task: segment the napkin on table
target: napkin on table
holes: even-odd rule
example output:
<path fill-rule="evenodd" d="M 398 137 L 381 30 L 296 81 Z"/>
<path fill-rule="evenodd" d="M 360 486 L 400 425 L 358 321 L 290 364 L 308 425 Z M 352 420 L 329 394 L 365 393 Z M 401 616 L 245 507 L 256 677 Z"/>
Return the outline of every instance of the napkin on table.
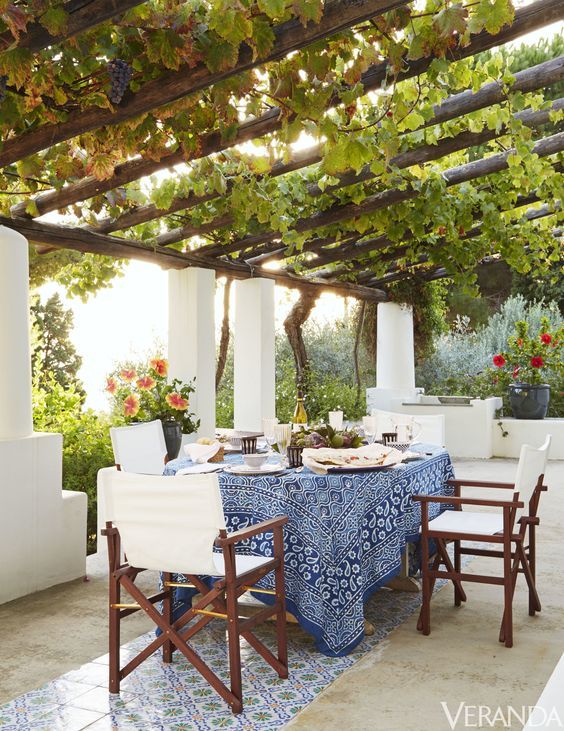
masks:
<path fill-rule="evenodd" d="M 184 446 L 184 453 L 196 464 L 202 464 L 207 462 L 214 457 L 221 447 L 220 443 L 217 441 L 210 445 L 204 444 L 191 443 Z"/>

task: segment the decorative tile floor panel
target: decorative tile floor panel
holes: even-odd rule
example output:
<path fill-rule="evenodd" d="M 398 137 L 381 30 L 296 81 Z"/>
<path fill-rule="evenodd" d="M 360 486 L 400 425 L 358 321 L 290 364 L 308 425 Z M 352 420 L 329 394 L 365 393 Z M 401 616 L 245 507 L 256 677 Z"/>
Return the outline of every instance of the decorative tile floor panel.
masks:
<path fill-rule="evenodd" d="M 227 705 L 180 653 L 175 652 L 173 664 L 162 664 L 160 651 L 153 655 L 122 682 L 120 695 L 110 695 L 107 690 L 108 656 L 104 656 L 0 707 L 0 730 L 5 731 L 155 731 L 208 731 L 227 728 L 237 731 L 272 731 L 282 728 L 326 687 L 364 654 L 372 649 L 419 608 L 420 594 L 394 592 L 384 589 L 375 593 L 366 607 L 366 617 L 375 625 L 375 634 L 366 638 L 349 656 L 336 658 L 323 656 L 316 650 L 313 640 L 296 625 L 288 625 L 290 678 L 281 681 L 271 667 L 244 642 L 242 647 L 244 710 L 238 717 L 231 714 Z M 225 633 L 221 622 L 214 622 L 195 637 L 192 646 L 228 685 L 228 668 Z M 131 658 L 151 640 L 154 634 L 148 633 L 122 647 L 122 664 Z M 257 633 L 270 648 L 275 648 L 274 625 L 262 625 Z"/>

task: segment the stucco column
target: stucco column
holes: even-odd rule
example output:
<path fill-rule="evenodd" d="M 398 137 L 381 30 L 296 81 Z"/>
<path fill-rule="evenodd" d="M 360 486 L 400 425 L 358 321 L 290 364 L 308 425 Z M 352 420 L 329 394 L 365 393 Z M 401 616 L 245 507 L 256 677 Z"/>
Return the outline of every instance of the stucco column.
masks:
<path fill-rule="evenodd" d="M 397 304 L 390 302 L 378 303 L 377 312 L 377 367 L 376 372 L 377 388 L 384 389 L 413 389 L 415 384 L 414 346 L 413 329 L 413 312 L 411 306 Z"/>
<path fill-rule="evenodd" d="M 214 306 L 215 298 L 215 271 L 198 268 L 187 268 L 182 270 L 170 270 L 169 275 L 169 310 L 168 349 L 170 377 L 185 381 L 195 378 L 196 393 L 192 395 L 190 409 L 201 421 L 199 435 L 211 437 L 215 434 L 215 363 L 216 359 Z"/>
<path fill-rule="evenodd" d="M 15 439 L 30 436 L 33 432 L 31 389 L 31 375 L 29 305 L 29 275 L 28 242 L 22 235 L 5 226 L 0 226 L 0 440 Z"/>
<path fill-rule="evenodd" d="M 235 285 L 234 379 L 234 426 L 238 430 L 262 431 L 262 417 L 273 417 L 275 413 L 275 328 L 274 305 L 274 281 L 260 278 L 237 281 Z"/>

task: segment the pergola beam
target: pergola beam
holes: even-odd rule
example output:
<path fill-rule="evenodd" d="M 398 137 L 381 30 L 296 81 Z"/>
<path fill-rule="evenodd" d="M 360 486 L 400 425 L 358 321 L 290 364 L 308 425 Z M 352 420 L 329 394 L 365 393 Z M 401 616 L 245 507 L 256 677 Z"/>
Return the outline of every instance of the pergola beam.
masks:
<path fill-rule="evenodd" d="M 480 145 L 506 135 L 509 131 L 504 127 L 497 129 L 490 129 L 486 127 L 480 132 L 465 131 L 453 137 L 443 138 L 435 144 L 425 144 L 399 154 L 390 159 L 389 166 L 403 169 L 441 159 L 455 152 Z M 168 245 L 198 234 L 205 234 L 222 226 L 229 225 L 232 221 L 231 215 L 224 215 L 207 224 L 196 226 L 186 226 L 164 233 L 157 238 L 160 245 Z M 367 165 L 357 174 L 352 171 L 341 176 L 338 183 L 321 190 L 317 184 L 307 185 L 307 193 L 314 197 L 357 183 L 366 181 L 379 177 L 372 172 L 370 165 Z M 564 97 L 554 101 L 550 109 L 536 111 L 526 110 L 513 116 L 526 126 L 534 128 L 550 122 L 550 112 L 564 109 Z M 235 241 L 233 244 L 219 245 L 208 245 L 200 248 L 199 253 L 214 256 L 238 251 Z"/>
<path fill-rule="evenodd" d="M 402 267 L 396 266 L 392 267 L 386 275 L 382 276 L 363 277 L 364 284 L 372 286 L 382 286 L 405 277 L 407 273 L 403 268 L 412 270 L 417 268 L 421 268 L 429 263 L 429 259 L 428 255 L 422 255 L 415 261 L 405 263 Z M 523 217 L 527 222 L 538 220 L 558 213 L 554 209 L 546 205 L 537 208 L 526 211 Z M 464 240 L 475 238 L 482 233 L 481 225 L 477 225 L 467 232 L 465 236 L 460 238 Z M 448 242 L 444 239 L 435 243 L 435 248 L 447 246 Z M 339 280 L 327 279 L 327 281 L 337 281 Z M 394 252 L 390 252 L 390 260 L 391 258 Z"/>
<path fill-rule="evenodd" d="M 92 107 L 69 114 L 66 121 L 53 124 L 45 124 L 34 130 L 7 140 L 0 151 L 0 166 L 5 166 L 59 143 L 104 126 L 114 125 L 176 101 L 231 77 L 269 62 L 275 61 L 318 40 L 337 33 L 374 16 L 406 4 L 410 0 L 354 0 L 344 3 L 340 0 L 328 0 L 324 7 L 323 16 L 318 24 L 310 23 L 304 28 L 297 17 L 274 27 L 275 42 L 270 52 L 259 59 L 246 43 L 241 46 L 237 63 L 229 69 L 213 72 L 203 63 L 191 69 L 184 67 L 177 71 L 166 72 L 157 78 L 147 82 L 134 94 L 128 92 L 120 105 L 111 109 Z"/>
<path fill-rule="evenodd" d="M 102 182 L 90 176 L 56 191 L 40 194 L 34 200 L 40 215 L 62 208 L 98 195 L 169 167 L 191 160 L 202 158 L 245 142 L 281 130 L 284 114 L 280 108 L 274 107 L 257 118 L 245 121 L 239 127 L 236 134 L 228 141 L 223 141 L 219 132 L 211 132 L 201 137 L 199 151 L 189 156 L 182 150 L 176 150 L 156 161 L 151 159 L 136 158 L 117 165 L 113 176 Z M 453 60 L 469 57 L 494 46 L 509 42 L 532 30 L 539 29 L 548 23 L 564 18 L 564 4 L 557 0 L 538 0 L 527 7 L 517 10 L 513 24 L 501 30 L 499 34 L 492 36 L 484 31 L 473 36 L 467 46 L 461 49 L 456 49 L 452 56 Z M 446 121 L 460 115 L 483 107 L 483 102 L 479 97 L 480 92 L 463 92 L 437 106 L 434 117 L 428 124 Z M 562 59 L 557 59 L 516 74 L 513 89 L 525 92 L 538 88 L 536 74 L 549 74 L 544 85 L 548 85 L 550 76 L 562 63 Z M 365 92 L 379 88 L 394 78 L 387 63 L 383 62 L 370 67 L 361 79 Z M 402 72 L 402 79 L 410 78 L 424 72 L 436 58 L 428 55 L 417 62 L 417 67 L 412 63 L 408 63 L 406 70 Z M 493 83 L 483 89 L 491 99 L 490 104 L 502 102 L 506 97 L 502 84 Z M 26 202 L 14 207 L 15 216 L 25 215 Z M 328 106 L 338 103 L 339 99 L 332 99 Z"/>
<path fill-rule="evenodd" d="M 404 188 L 394 188 L 385 190 L 368 197 L 360 204 L 350 203 L 338 204 L 296 222 L 292 228 L 299 234 L 328 225 L 357 218 L 400 202 L 414 199 L 420 195 L 420 191 L 410 186 Z M 441 173 L 447 188 L 484 177 L 508 169 L 508 157 L 515 151 L 511 149 L 502 153 L 451 168 Z M 246 237 L 223 247 L 221 253 L 240 251 L 281 238 L 282 234 L 277 231 L 269 231 L 264 233 Z M 540 157 L 546 157 L 564 150 L 564 131 L 537 141 L 533 147 L 533 152 Z M 209 252 L 206 246 L 201 248 L 200 253 L 205 249 Z"/>
<path fill-rule="evenodd" d="M 314 288 L 328 289 L 344 295 L 372 301 L 384 301 L 387 295 L 381 290 L 342 281 L 334 285 L 314 278 L 306 280 L 299 276 L 289 272 L 271 270 L 260 268 L 255 269 L 244 264 L 233 262 L 215 262 L 190 252 L 181 252 L 168 248 L 149 246 L 143 242 L 100 234 L 76 227 L 72 227 L 26 219 L 14 219 L 0 215 L 0 224 L 17 231 L 27 238 L 31 243 L 124 259 L 134 259 L 158 264 L 165 268 L 182 269 L 193 266 L 215 270 L 217 274 L 239 279 L 255 277 L 267 278 L 291 288 Z"/>
<path fill-rule="evenodd" d="M 221 194 L 214 192 L 198 195 L 191 194 L 186 197 L 175 199 L 169 208 L 163 210 L 153 204 L 137 207 L 115 218 L 108 217 L 98 222 L 92 229 L 104 233 L 121 230 L 162 217 L 224 196 L 229 193 L 232 184 L 228 181 L 227 191 Z M 495 82 L 486 85 L 476 93 L 466 92 L 449 97 L 440 105 L 436 105 L 433 118 L 422 126 L 427 127 L 446 120 L 445 115 L 450 119 L 460 117 L 472 111 L 484 108 L 503 101 L 508 97 L 502 86 Z M 514 83 L 511 88 L 512 92 L 520 91 L 524 93 L 547 87 L 564 79 L 564 55 L 516 74 Z M 277 161 L 266 175 L 272 178 L 319 163 L 322 158 L 322 145 L 317 145 L 295 154 L 289 162 Z M 352 179 L 353 184 L 369 177 L 368 170 L 359 177 L 352 174 L 343 176 L 339 184 L 325 189 L 326 191 L 350 184 L 346 179 Z M 214 220 L 215 228 L 230 224 L 230 220 L 224 216 Z M 319 195 L 321 192 L 317 184 L 311 183 L 307 188 L 309 195 Z M 395 157 L 389 164 L 401 166 Z M 437 149 L 437 145 L 429 145 L 430 148 Z M 471 146 L 471 141 L 465 146 Z M 209 223 L 206 227 L 211 230 Z"/>
<path fill-rule="evenodd" d="M 33 22 L 28 25 L 25 33 L 22 33 L 17 42 L 9 31 L 0 35 L 0 49 L 4 50 L 12 47 L 25 48 L 34 53 L 61 42 L 117 16 L 123 15 L 129 9 L 143 3 L 145 0 L 71 0 L 61 7 L 69 15 L 66 30 L 62 33 L 54 36 L 38 21 Z"/>

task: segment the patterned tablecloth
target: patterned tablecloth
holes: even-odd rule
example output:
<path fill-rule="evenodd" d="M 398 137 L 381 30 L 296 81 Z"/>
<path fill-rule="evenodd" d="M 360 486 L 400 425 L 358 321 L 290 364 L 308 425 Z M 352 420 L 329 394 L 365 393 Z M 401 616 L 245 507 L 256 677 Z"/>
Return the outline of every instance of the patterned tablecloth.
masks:
<path fill-rule="evenodd" d="M 228 530 L 236 530 L 279 515 L 288 515 L 289 521 L 285 531 L 285 562 L 287 607 L 296 617 L 303 628 L 315 637 L 318 649 L 326 655 L 337 656 L 348 654 L 362 640 L 364 627 L 363 605 L 372 592 L 400 573 L 402 554 L 406 543 L 417 539 L 420 525 L 420 507 L 410 499 L 413 494 L 449 494 L 446 483 L 454 475 L 450 459 L 446 450 L 419 445 L 422 459 L 385 470 L 319 476 L 306 469 L 299 473 L 291 470 L 279 475 L 263 476 L 239 476 L 224 471 L 218 474 Z M 242 545 L 240 551 L 258 555 L 270 555 L 271 541 L 259 536 Z M 168 463 L 164 474 L 171 475 L 192 463 L 186 458 L 179 458 Z M 262 582 L 262 586 L 272 589 L 273 577 L 269 576 Z M 434 505 L 430 513 L 433 518 L 444 506 Z"/>

